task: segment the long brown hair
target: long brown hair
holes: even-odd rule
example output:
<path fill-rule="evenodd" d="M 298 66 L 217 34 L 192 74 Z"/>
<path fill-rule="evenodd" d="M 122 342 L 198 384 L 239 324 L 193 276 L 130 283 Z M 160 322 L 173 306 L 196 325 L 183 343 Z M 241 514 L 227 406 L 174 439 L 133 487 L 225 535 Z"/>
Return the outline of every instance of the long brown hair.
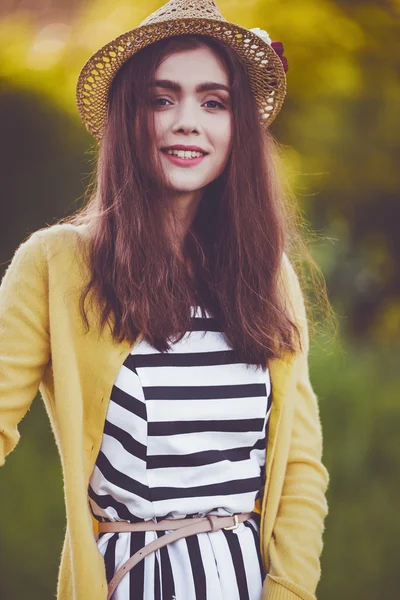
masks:
<path fill-rule="evenodd" d="M 207 36 L 183 35 L 156 42 L 130 58 L 115 76 L 110 90 L 107 125 L 100 145 L 89 202 L 78 213 L 63 220 L 72 223 L 89 225 L 90 241 L 87 257 L 91 277 L 82 293 L 81 311 L 88 328 L 84 299 L 93 290 L 101 329 L 108 323 L 116 340 L 129 339 L 133 344 L 140 332 L 158 351 L 168 351 L 170 342 L 178 340 L 191 328 L 191 306 L 195 303 L 212 313 L 240 360 L 264 366 L 269 358 L 296 351 L 300 334 L 286 309 L 279 286 L 279 276 L 283 253 L 291 244 L 290 221 L 284 207 L 281 179 L 277 171 L 278 149 L 272 135 L 260 126 L 258 109 L 250 87 L 246 69 L 239 56 L 225 44 Z M 224 172 L 207 187 L 184 241 L 184 260 L 174 249 L 167 231 L 166 215 L 169 209 L 161 167 L 148 141 L 154 140 L 149 85 L 161 60 L 177 51 L 204 46 L 210 47 L 225 64 L 230 77 L 233 118 L 233 135 L 232 150 Z M 194 268 L 192 278 L 189 274 L 187 258 Z"/>

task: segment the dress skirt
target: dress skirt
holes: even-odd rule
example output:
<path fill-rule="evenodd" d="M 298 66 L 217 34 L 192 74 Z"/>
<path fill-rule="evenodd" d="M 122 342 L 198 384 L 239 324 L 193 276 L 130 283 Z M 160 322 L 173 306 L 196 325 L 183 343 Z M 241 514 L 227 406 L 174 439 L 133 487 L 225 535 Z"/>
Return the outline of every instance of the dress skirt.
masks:
<path fill-rule="evenodd" d="M 263 495 L 268 427 L 272 399 L 269 369 L 240 362 L 215 319 L 207 312 L 203 315 L 198 307 L 192 307 L 192 329 L 167 352 L 160 352 L 143 339 L 136 343 L 121 368 L 114 383 L 109 401 L 101 446 L 88 486 L 89 504 L 94 517 L 100 521 L 130 521 L 174 519 L 252 512 L 252 516 L 235 529 L 200 533 L 172 542 L 145 557 L 122 578 L 111 600 L 260 600 L 265 574 L 260 551 L 260 515 L 253 511 L 256 499 Z M 96 534 L 97 547 L 104 558 L 107 582 L 126 560 L 145 545 L 169 532 L 146 531 Z"/>

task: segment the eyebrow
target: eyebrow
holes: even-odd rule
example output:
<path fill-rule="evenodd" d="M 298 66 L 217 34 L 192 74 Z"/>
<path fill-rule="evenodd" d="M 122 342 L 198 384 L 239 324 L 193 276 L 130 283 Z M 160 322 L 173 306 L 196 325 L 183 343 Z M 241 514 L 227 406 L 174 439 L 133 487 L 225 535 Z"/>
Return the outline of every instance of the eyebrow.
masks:
<path fill-rule="evenodd" d="M 221 90 L 226 91 L 230 94 L 230 88 L 222 83 L 207 81 L 201 83 L 196 86 L 196 93 L 200 93 L 206 91 Z M 171 91 L 178 92 L 182 91 L 182 87 L 178 82 L 170 80 L 165 79 L 163 80 L 157 80 L 151 83 L 150 88 L 159 87 L 166 89 L 170 89 Z"/>

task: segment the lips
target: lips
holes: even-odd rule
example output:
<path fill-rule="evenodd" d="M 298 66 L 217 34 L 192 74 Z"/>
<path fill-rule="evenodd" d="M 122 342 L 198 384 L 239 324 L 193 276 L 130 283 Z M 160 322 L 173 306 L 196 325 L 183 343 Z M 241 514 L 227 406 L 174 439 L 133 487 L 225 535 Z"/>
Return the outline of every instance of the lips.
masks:
<path fill-rule="evenodd" d="M 167 152 L 168 150 L 187 151 L 193 151 L 200 152 L 206 155 L 209 153 L 205 151 L 201 148 L 196 146 L 183 146 L 177 145 L 172 147 L 165 147 L 160 149 L 164 152 Z"/>
<path fill-rule="evenodd" d="M 201 162 L 205 159 L 207 155 L 205 155 L 198 157 L 186 159 L 187 158 L 181 158 L 172 154 L 168 154 L 168 153 L 164 151 L 163 153 L 165 156 L 172 164 L 183 167 L 190 167 L 195 166 Z"/>
<path fill-rule="evenodd" d="M 163 149 L 160 151 L 169 156 L 176 156 L 180 158 L 193 158 L 191 155 L 193 151 L 193 153 L 200 154 L 204 156 L 206 156 L 207 152 L 203 152 L 202 150 L 180 150 L 169 148 L 165 148 L 167 149 Z M 185 156 L 186 154 L 187 153 L 191 156 Z M 179 156 L 182 155 L 184 156 Z"/>

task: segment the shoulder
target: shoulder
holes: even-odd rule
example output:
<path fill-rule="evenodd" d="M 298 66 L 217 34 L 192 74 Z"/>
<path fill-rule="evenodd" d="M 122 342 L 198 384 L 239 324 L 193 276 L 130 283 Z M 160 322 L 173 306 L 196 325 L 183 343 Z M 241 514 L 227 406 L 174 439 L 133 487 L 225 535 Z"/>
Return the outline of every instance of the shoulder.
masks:
<path fill-rule="evenodd" d="M 78 242 L 86 239 L 88 232 L 88 225 L 77 225 L 69 223 L 59 223 L 54 225 L 48 226 L 40 229 L 31 234 L 30 239 L 35 240 L 36 244 L 42 244 L 45 248 L 47 252 L 51 255 L 59 251 L 66 252 L 75 248 Z"/>
<path fill-rule="evenodd" d="M 45 247 L 47 249 L 59 249 L 67 247 L 72 244 L 73 245 L 79 239 L 84 239 L 87 235 L 88 229 L 88 225 L 76 225 L 68 223 L 61 223 L 40 228 L 31 233 L 21 242 L 19 247 L 28 247 L 33 250 L 35 248 Z"/>
<path fill-rule="evenodd" d="M 29 234 L 19 245 L 15 251 L 10 264 L 6 271 L 11 271 L 18 272 L 20 277 L 24 279 L 30 279 L 38 277 L 47 278 L 51 264 L 56 263 L 64 268 L 70 263 L 74 262 L 77 248 L 82 246 L 78 244 L 79 241 L 84 242 L 87 235 L 87 225 L 57 224 L 39 229 Z"/>
<path fill-rule="evenodd" d="M 81 250 L 88 236 L 88 225 L 77 225 L 69 223 L 59 223 L 36 230 L 32 233 L 23 241 L 18 250 L 32 253 L 39 260 L 45 261 L 48 263 L 60 262 L 73 260 L 77 255 L 77 250 Z"/>

